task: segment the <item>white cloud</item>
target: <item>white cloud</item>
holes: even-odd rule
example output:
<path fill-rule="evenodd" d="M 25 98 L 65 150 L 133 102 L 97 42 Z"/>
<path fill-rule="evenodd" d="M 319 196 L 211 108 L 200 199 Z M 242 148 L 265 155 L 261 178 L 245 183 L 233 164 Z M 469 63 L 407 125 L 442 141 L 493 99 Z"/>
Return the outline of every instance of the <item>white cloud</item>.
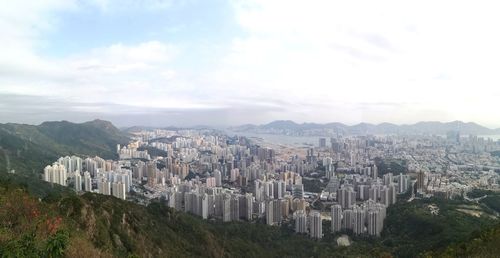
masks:
<path fill-rule="evenodd" d="M 500 34 L 496 31 L 500 18 L 496 13 L 500 5 L 493 1 L 474 3 L 463 1 L 328 1 L 260 0 L 232 1 L 236 20 L 243 30 L 230 43 L 231 47 L 223 50 L 222 56 L 202 68 L 189 52 L 208 53 L 220 46 L 212 42 L 205 44 L 190 38 L 187 46 L 203 49 L 199 51 L 168 43 L 153 40 L 135 44 L 117 43 L 83 51 L 59 58 L 47 58 L 39 54 L 45 44 L 43 34 L 56 31 L 59 23 L 57 12 L 65 10 L 75 11 L 82 6 L 82 1 L 44 1 L 9 1 L 0 7 L 0 29 L 2 36 L 0 43 L 0 93 L 39 95 L 61 98 L 81 104 L 102 102 L 141 107 L 199 109 L 237 109 L 248 115 L 248 122 L 266 122 L 271 119 L 293 119 L 298 121 L 383 122 L 409 123 L 421 120 L 463 120 L 480 122 L 492 126 L 499 126 L 495 111 L 499 109 L 500 81 L 496 71 L 500 57 Z M 86 3 L 103 12 L 131 11 L 140 2 L 100 0 Z M 143 1 L 144 8 L 161 9 L 170 7 L 174 1 Z M 253 116 L 249 115 L 242 109 L 259 110 Z M 222 52 L 217 48 L 213 52 Z"/>
<path fill-rule="evenodd" d="M 117 73 L 138 70 L 142 70 L 153 69 L 157 66 L 166 64 L 174 58 L 179 52 L 178 48 L 173 45 L 163 43 L 156 41 L 149 41 L 133 46 L 128 46 L 121 44 L 115 44 L 108 47 L 90 50 L 89 52 L 76 55 L 69 58 L 68 59 L 72 67 L 78 70 L 84 71 L 88 70 L 93 71 L 99 70 L 104 72 Z"/>
<path fill-rule="evenodd" d="M 500 80 L 495 71 L 500 59 L 500 35 L 495 27 L 500 23 L 500 18 L 495 12 L 500 4 L 493 1 L 474 3 L 466 1 L 420 1 L 416 2 L 400 1 L 278 1 L 257 0 L 253 1 L 234 1 L 237 18 L 247 35 L 234 40 L 233 48 L 227 59 L 228 64 L 219 71 L 218 78 L 232 78 L 239 83 L 255 86 L 251 91 L 263 97 L 268 91 L 292 102 L 329 103 L 325 108 L 315 108 L 308 120 L 331 121 L 343 116 L 342 112 L 350 112 L 354 115 L 348 122 L 366 121 L 381 122 L 381 118 L 394 122 L 403 121 L 407 122 L 431 119 L 454 119 L 473 120 L 491 125 L 496 124 L 494 110 L 499 108 L 495 101 L 500 95 Z M 385 102 L 404 105 L 384 109 L 386 115 L 380 116 L 377 102 Z M 355 110 L 360 103 L 372 103 L 368 109 L 366 104 L 360 113 Z M 352 105 L 351 111 L 338 107 L 347 104 Z M 297 106 L 297 112 L 305 107 Z M 441 116 L 428 115 L 432 112 Z"/>

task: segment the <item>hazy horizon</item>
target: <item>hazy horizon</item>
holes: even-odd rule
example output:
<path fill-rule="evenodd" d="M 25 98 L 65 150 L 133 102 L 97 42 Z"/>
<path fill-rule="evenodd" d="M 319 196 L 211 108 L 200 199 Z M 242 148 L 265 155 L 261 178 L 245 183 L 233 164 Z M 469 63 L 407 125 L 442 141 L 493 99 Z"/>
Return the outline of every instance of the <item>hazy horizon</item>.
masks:
<path fill-rule="evenodd" d="M 335 1 L 308 1 L 221 0 L 213 1 L 153 0 L 139 1 L 95 0 L 90 1 L 52 0 L 43 2 L 15 1 L 3 3 L 0 12 L 0 29 L 3 33 L 0 49 L 0 121 L 36 124 L 50 120 L 73 120 L 79 122 L 99 117 L 121 125 L 193 125 L 228 126 L 248 123 L 262 124 L 275 120 L 325 123 L 335 121 L 347 124 L 388 122 L 396 124 L 411 124 L 421 121 L 473 121 L 489 128 L 500 128 L 496 113 L 500 108 L 500 81 L 496 69 L 500 55 L 500 35 L 496 27 L 500 22 L 497 2 L 420 1 L 416 2 L 382 1 L 339 2 Z"/>
<path fill-rule="evenodd" d="M 102 120 L 111 122 L 115 126 L 120 128 L 143 127 L 163 128 L 170 127 L 184 127 L 189 128 L 203 126 L 219 129 L 228 129 L 232 127 L 236 127 L 248 125 L 260 126 L 279 121 L 290 121 L 299 124 L 319 124 L 340 123 L 349 126 L 353 126 L 366 123 L 367 124 L 378 125 L 386 123 L 393 124 L 398 126 L 413 125 L 419 123 L 430 123 L 434 122 L 441 123 L 450 123 L 454 122 L 473 123 L 492 130 L 496 130 L 500 128 L 490 127 L 484 125 L 473 121 L 454 120 L 452 121 L 418 121 L 414 123 L 400 123 L 402 124 L 387 122 L 373 123 L 363 122 L 363 121 L 356 123 L 346 123 L 339 121 L 320 122 L 312 121 L 297 121 L 289 119 L 278 119 L 260 123 L 251 123 L 229 124 L 225 124 L 213 125 L 200 123 L 198 124 L 179 124 L 157 123 L 152 123 L 147 118 L 145 123 L 141 124 L 135 124 L 127 118 L 120 119 L 115 118 L 109 119 L 101 117 L 94 117 L 92 118 L 90 114 L 87 114 L 88 118 L 78 119 L 60 119 L 46 120 L 32 123 L 30 122 L 17 122 L 13 121 L 1 122 L 0 123 L 14 123 L 35 125 L 39 125 L 45 122 L 60 122 L 65 121 L 73 123 L 81 123 L 90 122 L 96 120 Z"/>

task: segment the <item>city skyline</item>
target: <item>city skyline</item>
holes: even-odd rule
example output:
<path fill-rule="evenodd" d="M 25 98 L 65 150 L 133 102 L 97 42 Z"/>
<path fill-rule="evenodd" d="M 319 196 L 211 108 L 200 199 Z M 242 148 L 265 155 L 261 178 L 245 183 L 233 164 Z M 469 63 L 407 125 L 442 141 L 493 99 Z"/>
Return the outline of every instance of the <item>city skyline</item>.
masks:
<path fill-rule="evenodd" d="M 54 0 L 42 3 L 18 1 L 3 4 L 0 14 L 0 28 L 3 33 L 0 45 L 0 94 L 1 122 L 39 123 L 49 120 L 85 121 L 99 117 L 123 126 L 138 125 L 196 125 L 225 126 L 249 123 L 260 124 L 282 119 L 304 122 L 380 123 L 411 124 L 420 121 L 472 121 L 491 128 L 500 128 L 500 122 L 495 119 L 500 88 L 496 87 L 500 81 L 494 68 L 500 57 L 500 38 L 495 26 L 500 20 L 494 11 L 499 4 L 490 1 L 475 5 L 454 1 L 406 3 L 395 1 L 348 3 L 317 1 L 307 4 L 297 1 L 111 1 L 65 1 Z"/>
<path fill-rule="evenodd" d="M 18 0 L 1 2 L 0 19 L 0 257 L 498 257 L 500 234 L 500 86 L 497 68 L 500 61 L 499 2 L 491 0 L 477 2 L 444 0 L 440 1 L 360 0 L 350 1 L 310 0 Z"/>

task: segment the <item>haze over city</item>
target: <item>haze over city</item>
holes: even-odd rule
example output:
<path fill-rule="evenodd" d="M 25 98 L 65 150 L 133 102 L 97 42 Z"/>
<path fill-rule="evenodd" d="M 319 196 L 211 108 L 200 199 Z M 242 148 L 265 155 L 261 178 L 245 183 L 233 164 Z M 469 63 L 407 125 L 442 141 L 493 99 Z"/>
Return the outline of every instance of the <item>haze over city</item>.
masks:
<path fill-rule="evenodd" d="M 261 124 L 280 119 L 289 119 L 297 122 L 390 123 L 402 124 L 423 121 L 473 121 L 492 128 L 500 127 L 495 111 L 499 110 L 500 80 L 496 72 L 500 55 L 498 3 L 494 1 L 482 1 L 474 6 L 464 1 L 351 1 L 347 2 L 327 1 L 115 1 L 111 0 L 81 1 L 52 0 L 48 1 L 9 1 L 0 7 L 0 29 L 2 36 L 0 43 L 0 122 L 40 123 L 47 120 L 85 121 L 98 117 L 111 120 L 119 126 L 142 125 L 235 125 L 247 123 Z"/>

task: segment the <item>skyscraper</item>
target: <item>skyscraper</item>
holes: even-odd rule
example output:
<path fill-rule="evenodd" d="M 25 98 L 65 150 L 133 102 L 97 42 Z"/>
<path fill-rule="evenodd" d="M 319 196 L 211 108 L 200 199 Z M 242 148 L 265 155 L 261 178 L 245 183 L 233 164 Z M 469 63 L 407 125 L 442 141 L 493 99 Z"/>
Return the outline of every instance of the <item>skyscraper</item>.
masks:
<path fill-rule="evenodd" d="M 351 208 L 354 203 L 355 205 L 356 197 L 356 193 L 351 186 L 347 186 L 349 187 L 341 187 L 338 191 L 337 195 L 337 199 L 339 203 L 342 207 L 343 209 L 347 209 Z"/>
<path fill-rule="evenodd" d="M 209 215 L 209 200 L 207 192 L 202 195 L 201 206 L 201 215 L 203 219 L 207 219 Z"/>
<path fill-rule="evenodd" d="M 222 186 L 222 176 L 220 171 L 219 170 L 215 170 L 214 173 L 215 181 L 215 185 L 218 187 Z"/>
<path fill-rule="evenodd" d="M 419 171 L 417 174 L 417 191 L 421 192 L 425 192 L 427 189 L 427 176 L 425 172 L 423 171 Z"/>
<path fill-rule="evenodd" d="M 274 220 L 273 207 L 273 200 L 268 200 L 270 201 L 266 201 L 265 206 L 266 220 L 266 224 L 269 225 L 273 225 L 275 224 Z"/>
<path fill-rule="evenodd" d="M 293 198 L 299 198 L 299 199 L 303 198 L 304 194 L 304 188 L 302 184 L 294 184 L 296 185 L 292 185 L 292 194 Z"/>
<path fill-rule="evenodd" d="M 374 236 L 378 236 L 380 231 L 378 228 L 379 222 L 378 224 L 379 215 L 377 210 L 369 210 L 367 214 L 367 231 L 369 235 Z"/>
<path fill-rule="evenodd" d="M 232 218 L 231 213 L 231 196 L 228 194 L 224 194 L 223 197 L 223 203 L 222 212 L 223 222 L 227 222 L 231 221 Z"/>
<path fill-rule="evenodd" d="M 388 173 L 383 175 L 384 185 L 388 186 L 388 185 L 392 184 L 393 180 L 393 175 L 392 173 Z"/>
<path fill-rule="evenodd" d="M 380 191 L 380 202 L 386 206 L 387 207 L 389 206 L 391 201 L 390 196 L 389 188 L 387 186 L 383 186 L 381 190 Z"/>
<path fill-rule="evenodd" d="M 373 177 L 373 179 L 377 179 L 378 177 L 378 168 L 374 163 L 372 171 Z"/>
<path fill-rule="evenodd" d="M 354 214 L 353 223 L 353 233 L 357 235 L 360 235 L 364 233 L 365 221 L 365 212 L 362 208 L 358 207 L 355 207 L 353 210 L 353 216 Z"/>
<path fill-rule="evenodd" d="M 84 185 L 84 190 L 88 192 L 92 191 L 92 181 L 90 173 L 86 171 L 85 173 L 84 171 L 84 179 L 83 177 Z"/>
<path fill-rule="evenodd" d="M 67 174 L 66 167 L 63 165 L 56 162 L 51 167 L 50 165 L 45 167 L 44 172 L 44 179 L 45 181 L 65 186 L 67 185 L 66 179 L 67 181 Z"/>
<path fill-rule="evenodd" d="M 253 197 L 251 193 L 248 193 L 244 195 L 240 202 L 240 207 L 244 207 L 244 214 L 240 213 L 240 215 L 243 219 L 248 220 L 248 221 L 252 219 L 253 209 Z"/>
<path fill-rule="evenodd" d="M 115 182 L 112 184 L 112 188 L 113 196 L 114 196 L 121 199 L 125 200 L 126 198 L 126 193 L 125 184 L 122 182 Z"/>
<path fill-rule="evenodd" d="M 79 192 L 82 191 L 82 178 L 79 171 L 77 171 L 79 170 L 75 171 L 74 176 L 74 183 L 75 191 Z"/>
<path fill-rule="evenodd" d="M 310 236 L 313 238 L 317 239 L 321 239 L 323 235 L 322 232 L 322 220 L 320 212 L 316 211 L 311 211 L 309 216 L 310 220 Z"/>
<path fill-rule="evenodd" d="M 295 223 L 295 232 L 298 233 L 307 233 L 307 218 L 306 214 L 304 210 L 299 210 L 294 213 Z"/>
<path fill-rule="evenodd" d="M 239 213 L 240 209 L 240 205 L 238 196 L 235 195 L 231 197 L 230 205 L 231 207 L 231 220 L 233 221 L 237 221 L 240 219 L 240 215 Z"/>
<path fill-rule="evenodd" d="M 157 168 L 155 163 L 153 162 L 149 162 L 147 165 L 147 176 L 148 184 L 151 188 L 152 187 L 156 186 L 157 180 Z"/>
<path fill-rule="evenodd" d="M 399 177 L 398 178 L 398 193 L 405 193 L 408 189 L 408 178 L 407 176 L 400 173 Z"/>
<path fill-rule="evenodd" d="M 326 138 L 319 138 L 319 147 L 322 148 L 326 148 Z"/>
<path fill-rule="evenodd" d="M 343 211 L 342 220 L 342 228 L 345 230 L 350 230 L 352 229 L 353 221 L 353 211 L 352 209 L 348 209 Z"/>
<path fill-rule="evenodd" d="M 273 187 L 274 195 L 273 195 L 275 199 L 279 199 L 283 198 L 283 197 L 285 190 L 285 185 L 283 181 L 279 180 L 273 182 Z"/>
<path fill-rule="evenodd" d="M 338 232 L 341 230 L 342 224 L 342 207 L 339 205 L 332 205 L 331 210 L 331 214 L 332 222 L 331 224 L 332 232 Z"/>

